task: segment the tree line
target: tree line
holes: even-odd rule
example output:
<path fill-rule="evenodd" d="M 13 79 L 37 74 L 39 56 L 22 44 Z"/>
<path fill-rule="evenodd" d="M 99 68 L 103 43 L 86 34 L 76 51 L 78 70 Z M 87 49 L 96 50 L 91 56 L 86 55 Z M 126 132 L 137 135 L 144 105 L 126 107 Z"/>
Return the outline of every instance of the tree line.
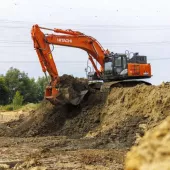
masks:
<path fill-rule="evenodd" d="M 39 77 L 36 81 L 34 78 L 30 78 L 27 73 L 23 72 L 22 73 L 19 69 L 11 67 L 6 73 L 5 75 L 0 75 L 0 105 L 6 105 L 16 101 L 16 99 L 21 101 L 22 98 L 22 103 L 26 104 L 27 103 L 36 103 L 40 101 L 44 98 L 44 91 L 45 87 L 47 84 L 46 78 L 44 77 Z"/>

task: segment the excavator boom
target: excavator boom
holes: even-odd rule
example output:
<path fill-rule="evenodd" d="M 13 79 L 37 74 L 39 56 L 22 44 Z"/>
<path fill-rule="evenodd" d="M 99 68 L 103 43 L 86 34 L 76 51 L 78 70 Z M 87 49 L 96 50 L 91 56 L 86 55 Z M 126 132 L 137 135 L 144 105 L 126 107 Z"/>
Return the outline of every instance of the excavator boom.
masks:
<path fill-rule="evenodd" d="M 44 73 L 48 72 L 51 78 L 51 83 L 47 86 L 45 94 L 45 98 L 51 100 L 57 100 L 59 93 L 58 89 L 56 88 L 60 81 L 58 73 L 53 57 L 52 52 L 51 54 L 50 44 L 55 45 L 65 46 L 79 48 L 86 51 L 91 62 L 96 72 L 98 77 L 100 77 L 100 73 L 104 68 L 104 58 L 108 51 L 105 51 L 98 41 L 92 37 L 84 35 L 84 34 L 77 31 L 67 30 L 56 29 L 52 29 L 41 27 L 37 26 L 39 25 L 33 25 L 31 33 L 34 44 L 34 47 L 37 53 L 42 69 Z M 45 35 L 41 30 L 43 29 L 48 30 L 59 34 L 51 34 Z M 101 68 L 100 71 L 97 67 L 94 61 L 94 59 L 100 64 Z M 60 34 L 65 34 L 63 35 Z"/>

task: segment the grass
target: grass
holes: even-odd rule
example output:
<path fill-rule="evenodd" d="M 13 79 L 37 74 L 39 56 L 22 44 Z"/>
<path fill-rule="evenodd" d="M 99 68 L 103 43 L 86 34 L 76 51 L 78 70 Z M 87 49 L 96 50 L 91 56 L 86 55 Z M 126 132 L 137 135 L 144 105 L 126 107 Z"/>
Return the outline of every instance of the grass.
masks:
<path fill-rule="evenodd" d="M 20 111 L 18 110 L 27 111 L 37 109 L 40 105 L 40 103 L 34 104 L 35 103 L 31 103 L 21 106 L 15 107 L 15 110 L 12 104 L 6 105 L 2 106 L 4 105 L 0 105 L 0 111 Z"/>

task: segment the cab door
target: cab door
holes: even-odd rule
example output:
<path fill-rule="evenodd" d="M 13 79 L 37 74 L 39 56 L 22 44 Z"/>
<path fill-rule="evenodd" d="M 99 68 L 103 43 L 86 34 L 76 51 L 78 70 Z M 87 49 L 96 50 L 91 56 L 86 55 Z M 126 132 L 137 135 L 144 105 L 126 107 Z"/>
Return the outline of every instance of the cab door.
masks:
<path fill-rule="evenodd" d="M 114 59 L 114 63 L 113 61 L 114 65 L 113 68 L 113 72 L 116 77 L 116 75 L 120 75 L 120 74 L 123 70 L 127 69 L 127 60 L 125 56 L 115 56 Z"/>

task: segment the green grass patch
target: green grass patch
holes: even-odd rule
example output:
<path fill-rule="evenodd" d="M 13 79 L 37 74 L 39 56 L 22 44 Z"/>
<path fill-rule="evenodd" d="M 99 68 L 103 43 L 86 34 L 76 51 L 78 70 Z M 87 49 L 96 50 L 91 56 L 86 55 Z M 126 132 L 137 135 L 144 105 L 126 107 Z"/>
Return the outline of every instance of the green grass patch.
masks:
<path fill-rule="evenodd" d="M 18 111 L 16 110 L 20 111 L 18 110 L 27 111 L 34 110 L 38 109 L 38 108 L 40 105 L 40 103 L 34 104 L 35 103 L 31 103 L 21 106 L 16 107 L 16 105 L 14 109 L 13 104 L 5 105 L 0 105 L 0 111 Z"/>

